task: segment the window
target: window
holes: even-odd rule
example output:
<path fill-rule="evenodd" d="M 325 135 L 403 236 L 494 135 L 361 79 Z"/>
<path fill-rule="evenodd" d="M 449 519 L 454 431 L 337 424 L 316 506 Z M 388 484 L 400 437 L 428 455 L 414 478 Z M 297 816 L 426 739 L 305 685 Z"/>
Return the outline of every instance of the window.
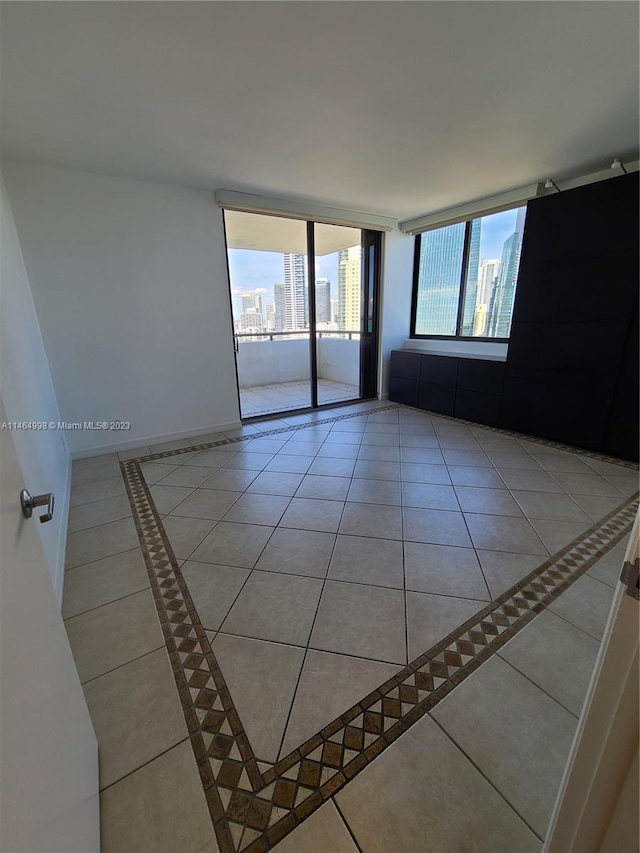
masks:
<path fill-rule="evenodd" d="M 526 211 L 525 206 L 424 232 L 416 237 L 412 323 L 412 337 L 449 337 L 495 339 L 506 339 L 509 335 L 512 317 Z"/>

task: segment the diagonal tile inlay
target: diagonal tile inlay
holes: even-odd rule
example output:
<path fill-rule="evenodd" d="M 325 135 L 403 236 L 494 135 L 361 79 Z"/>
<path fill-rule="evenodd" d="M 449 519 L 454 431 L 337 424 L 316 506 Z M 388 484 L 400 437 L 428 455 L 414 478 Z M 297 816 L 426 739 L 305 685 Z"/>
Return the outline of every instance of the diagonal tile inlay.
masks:
<path fill-rule="evenodd" d="M 153 594 L 191 742 L 221 853 L 265 853 L 323 804 L 561 594 L 629 533 L 637 507 L 637 497 L 621 498 L 619 506 L 549 558 L 489 604 L 477 601 L 479 611 L 439 642 L 404 666 L 377 688 L 275 764 L 261 770 L 199 616 L 143 474 L 143 464 L 154 482 L 159 469 L 144 464 L 174 457 L 179 464 L 181 455 L 224 447 L 228 452 L 246 445 L 247 439 L 239 437 L 128 460 L 121 464 Z M 252 435 L 252 439 L 271 439 L 284 433 L 288 439 L 306 429 L 339 422 L 352 422 L 380 411 L 378 425 L 385 424 L 386 413 L 398 412 L 397 406 L 384 406 Z M 526 438 L 532 445 L 557 449 L 555 443 Z M 518 439 L 518 435 L 487 427 L 487 433 Z M 453 422 L 449 434 L 454 435 L 453 425 L 466 423 L 438 416 L 438 422 Z M 581 452 L 583 458 L 608 461 L 597 454 Z M 451 464 L 485 466 L 469 459 Z M 380 587 L 381 594 L 397 592 Z M 337 476 L 333 467 L 327 476 Z"/>

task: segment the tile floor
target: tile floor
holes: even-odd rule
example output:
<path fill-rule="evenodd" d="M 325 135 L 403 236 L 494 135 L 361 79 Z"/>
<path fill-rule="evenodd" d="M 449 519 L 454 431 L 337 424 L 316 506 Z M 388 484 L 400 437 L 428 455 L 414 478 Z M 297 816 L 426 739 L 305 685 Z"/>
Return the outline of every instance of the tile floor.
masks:
<path fill-rule="evenodd" d="M 100 744 L 103 851 L 191 852 L 219 850 L 209 813 L 211 791 L 203 789 L 189 738 L 191 724 L 175 685 L 175 649 L 160 622 L 120 468 L 120 461 L 165 453 L 139 465 L 201 624 L 261 773 L 277 781 L 272 820 L 283 811 L 291 776 L 277 775 L 290 753 L 385 682 L 408 671 L 405 667 L 496 599 L 638 491 L 637 470 L 572 451 L 375 401 L 205 436 L 74 462 L 63 616 Z M 475 850 L 510 853 L 540 849 L 605 622 L 624 552 L 624 539 L 605 552 L 579 579 L 445 696 L 278 844 L 264 842 L 260 815 L 244 829 L 237 823 L 220 849 L 299 851 L 459 851 L 473 838 Z M 326 742 L 321 765 L 305 759 L 300 774 L 328 765 L 331 749 L 346 750 L 357 729 L 350 727 L 341 746 Z M 387 697 L 383 710 L 398 717 L 417 689 L 400 685 L 399 701 Z M 238 773 L 243 765 L 224 760 L 222 773 Z M 212 448 L 189 450 L 209 442 L 228 442 Z"/>
<path fill-rule="evenodd" d="M 311 406 L 309 380 L 305 381 L 288 382 L 240 388 L 241 413 L 244 418 L 249 418 L 273 413 L 277 413 Z M 357 399 L 360 395 L 359 389 L 356 385 L 318 378 L 318 401 L 321 405 Z"/>

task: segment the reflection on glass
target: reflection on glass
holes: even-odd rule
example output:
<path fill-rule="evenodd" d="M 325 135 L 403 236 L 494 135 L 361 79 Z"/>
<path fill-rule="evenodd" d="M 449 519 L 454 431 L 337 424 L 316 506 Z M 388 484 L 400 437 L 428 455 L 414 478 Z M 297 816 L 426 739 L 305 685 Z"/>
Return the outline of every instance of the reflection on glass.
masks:
<path fill-rule="evenodd" d="M 315 241 L 316 345 L 318 376 L 318 403 L 322 404 L 360 398 L 360 333 L 362 321 L 362 250 L 360 229 L 316 223 L 314 233 Z"/>

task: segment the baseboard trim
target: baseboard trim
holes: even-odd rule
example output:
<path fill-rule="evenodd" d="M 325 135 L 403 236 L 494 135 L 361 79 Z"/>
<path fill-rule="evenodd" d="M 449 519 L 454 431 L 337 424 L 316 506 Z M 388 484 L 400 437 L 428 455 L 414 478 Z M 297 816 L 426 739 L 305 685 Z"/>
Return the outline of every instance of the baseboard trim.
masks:
<path fill-rule="evenodd" d="M 233 422 L 204 426 L 193 429 L 163 434 L 149 436 L 102 445 L 90 448 L 84 448 L 72 451 L 70 456 L 73 460 L 102 455 L 114 452 L 123 451 L 184 438 L 235 429 L 241 427 L 241 422 L 237 420 Z"/>

